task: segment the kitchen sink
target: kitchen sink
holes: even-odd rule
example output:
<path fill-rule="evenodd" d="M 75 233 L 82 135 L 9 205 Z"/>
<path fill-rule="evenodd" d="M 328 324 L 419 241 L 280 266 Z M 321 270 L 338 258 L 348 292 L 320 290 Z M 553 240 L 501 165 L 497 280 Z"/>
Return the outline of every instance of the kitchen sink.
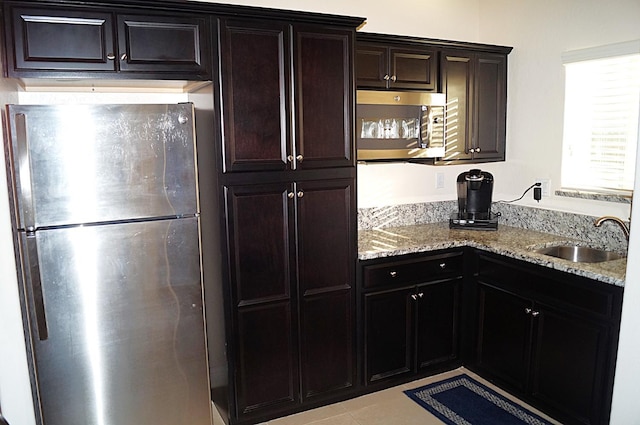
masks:
<path fill-rule="evenodd" d="M 559 245 L 537 249 L 534 252 L 575 262 L 594 263 L 619 259 L 624 258 L 624 256 L 615 252 L 585 246 L 567 245 Z"/>

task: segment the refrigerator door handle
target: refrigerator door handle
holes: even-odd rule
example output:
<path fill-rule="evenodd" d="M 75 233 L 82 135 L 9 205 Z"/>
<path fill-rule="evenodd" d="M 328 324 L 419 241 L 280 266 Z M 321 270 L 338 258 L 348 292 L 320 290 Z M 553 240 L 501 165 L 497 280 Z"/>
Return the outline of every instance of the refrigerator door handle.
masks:
<path fill-rule="evenodd" d="M 15 116 L 16 137 L 18 152 L 18 167 L 20 178 L 20 199 L 22 206 L 23 224 L 26 231 L 31 232 L 35 230 L 35 225 L 34 204 L 31 177 L 31 169 L 28 138 L 27 133 L 26 115 L 18 112 Z"/>
<path fill-rule="evenodd" d="M 33 303 L 39 340 L 43 341 L 48 339 L 48 330 L 46 316 L 39 263 L 36 237 L 34 233 L 26 235 L 26 259 Z"/>

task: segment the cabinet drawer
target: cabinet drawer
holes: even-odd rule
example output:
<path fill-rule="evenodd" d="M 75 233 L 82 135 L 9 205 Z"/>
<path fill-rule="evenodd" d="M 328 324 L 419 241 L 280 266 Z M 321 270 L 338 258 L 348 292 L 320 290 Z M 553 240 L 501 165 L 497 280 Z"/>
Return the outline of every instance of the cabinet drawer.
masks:
<path fill-rule="evenodd" d="M 506 261 L 480 254 L 478 266 L 478 280 L 496 286 L 525 297 L 564 309 L 582 312 L 606 320 L 616 317 L 620 308 L 622 289 L 618 287 L 586 278 L 526 263 Z"/>
<path fill-rule="evenodd" d="M 370 288 L 404 284 L 410 284 L 436 280 L 461 275 L 463 274 L 463 251 L 456 251 L 454 252 L 436 255 L 431 255 L 396 261 L 387 261 L 376 264 L 366 265 L 363 269 L 363 279 L 365 288 Z"/>

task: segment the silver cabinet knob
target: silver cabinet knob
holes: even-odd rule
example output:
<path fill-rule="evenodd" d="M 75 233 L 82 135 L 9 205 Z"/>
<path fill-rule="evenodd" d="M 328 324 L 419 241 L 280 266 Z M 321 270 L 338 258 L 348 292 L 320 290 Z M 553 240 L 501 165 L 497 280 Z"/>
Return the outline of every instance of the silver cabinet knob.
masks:
<path fill-rule="evenodd" d="M 120 60 L 125 61 L 123 60 L 127 60 L 127 54 L 125 53 L 123 53 L 120 58 Z"/>
<path fill-rule="evenodd" d="M 178 117 L 178 121 L 180 124 L 184 124 L 188 122 L 188 117 L 187 117 L 183 115 L 179 115 Z"/>
<path fill-rule="evenodd" d="M 397 79 L 398 78 L 394 75 L 390 77 L 390 80 L 393 82 L 395 82 Z"/>
<path fill-rule="evenodd" d="M 532 309 L 530 308 L 525 308 L 525 314 L 530 314 L 532 313 Z"/>
<path fill-rule="evenodd" d="M 441 269 L 445 269 L 446 267 L 446 263 L 442 262 L 444 263 L 440 263 L 439 266 Z"/>
<path fill-rule="evenodd" d="M 419 298 L 423 298 L 424 294 L 424 293 L 421 292 L 417 294 Z"/>
<path fill-rule="evenodd" d="M 298 198 L 302 198 L 304 196 L 304 192 L 302 191 L 298 191 L 297 194 Z"/>
<path fill-rule="evenodd" d="M 287 157 L 287 161 L 289 162 L 293 162 L 294 158 L 294 156 L 292 155 L 288 155 Z"/>
<path fill-rule="evenodd" d="M 479 148 L 476 148 L 475 152 L 478 153 L 482 150 L 478 147 Z"/>
<path fill-rule="evenodd" d="M 417 294 L 412 294 L 411 297 L 414 301 L 417 300 L 418 297 Z"/>
<path fill-rule="evenodd" d="M 288 192 L 287 195 L 289 199 L 293 199 L 295 196 L 296 195 L 292 192 Z"/>
<path fill-rule="evenodd" d="M 302 162 L 304 158 L 303 155 L 298 155 L 297 154 L 296 159 L 298 162 Z"/>
<path fill-rule="evenodd" d="M 387 74 L 385 74 L 383 78 L 385 81 L 388 81 L 390 78 L 391 77 Z"/>
<path fill-rule="evenodd" d="M 540 315 L 540 312 L 538 311 L 532 311 L 531 314 L 533 317 L 536 317 Z"/>
<path fill-rule="evenodd" d="M 109 60 L 113 60 L 115 59 L 115 55 L 113 53 L 109 53 L 108 55 L 107 53 L 107 59 Z"/>
<path fill-rule="evenodd" d="M 389 273 L 392 278 L 393 278 L 397 277 L 397 273 L 396 271 L 392 271 Z"/>

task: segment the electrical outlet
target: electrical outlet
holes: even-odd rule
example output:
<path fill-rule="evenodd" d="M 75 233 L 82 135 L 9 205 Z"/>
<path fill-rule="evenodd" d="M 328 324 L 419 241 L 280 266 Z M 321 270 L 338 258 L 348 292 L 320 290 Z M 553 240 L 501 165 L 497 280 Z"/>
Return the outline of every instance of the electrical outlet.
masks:
<path fill-rule="evenodd" d="M 550 179 L 537 179 L 534 181 L 542 183 L 541 184 L 542 193 L 543 197 L 547 197 L 550 196 Z"/>
<path fill-rule="evenodd" d="M 436 189 L 442 189 L 445 187 L 444 180 L 444 173 L 440 172 L 437 172 L 436 175 Z"/>

